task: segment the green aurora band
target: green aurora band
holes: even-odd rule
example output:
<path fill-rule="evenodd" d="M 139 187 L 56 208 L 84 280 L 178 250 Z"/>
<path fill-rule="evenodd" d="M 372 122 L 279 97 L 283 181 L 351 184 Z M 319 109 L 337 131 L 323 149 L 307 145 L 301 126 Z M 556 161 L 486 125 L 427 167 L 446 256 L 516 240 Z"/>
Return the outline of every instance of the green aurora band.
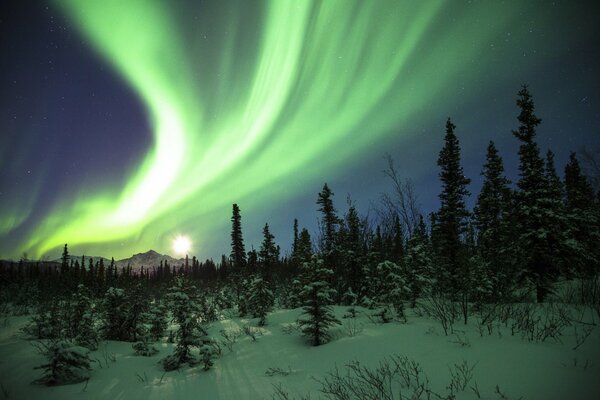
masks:
<path fill-rule="evenodd" d="M 83 187 L 64 196 L 34 230 L 20 251 L 29 251 L 31 255 L 43 255 L 67 242 L 71 247 L 123 256 L 150 248 L 168 252 L 171 237 L 184 228 L 196 245 L 193 252 L 202 253 L 202 244 L 218 228 L 227 223 L 230 204 L 238 201 L 246 213 L 258 208 L 268 198 L 284 201 L 304 189 L 294 181 L 296 174 L 309 181 L 325 170 L 333 177 L 367 147 L 380 149 L 412 117 L 427 107 L 433 96 L 450 96 L 444 86 L 470 68 L 470 63 L 510 26 L 514 26 L 527 2 L 512 2 L 509 6 L 494 2 L 456 7 L 445 1 L 326 1 L 276 0 L 268 2 L 221 2 L 211 5 L 215 9 L 191 22 L 192 17 L 170 7 L 170 1 L 64 0 L 56 3 L 138 96 L 146 109 L 153 132 L 153 143 L 140 166 L 130 176 L 125 187 Z M 481 68 L 470 76 L 475 83 L 485 81 L 486 71 Z M 20 221 L 12 221 L 1 227 L 4 233 Z M 24 210 L 13 215 L 28 215 Z M 439 22 L 454 19 L 453 24 Z M 493 76 L 497 83 L 503 76 Z"/>

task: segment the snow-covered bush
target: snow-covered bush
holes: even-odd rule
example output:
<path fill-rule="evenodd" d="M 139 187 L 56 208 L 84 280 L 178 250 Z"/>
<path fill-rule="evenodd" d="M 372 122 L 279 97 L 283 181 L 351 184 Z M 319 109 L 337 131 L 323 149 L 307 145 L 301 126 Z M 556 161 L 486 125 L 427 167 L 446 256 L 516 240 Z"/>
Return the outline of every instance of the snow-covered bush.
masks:
<path fill-rule="evenodd" d="M 137 342 L 132 345 L 135 355 L 139 356 L 143 356 L 147 357 L 152 356 L 158 353 L 158 349 L 155 348 L 152 344 L 148 342 L 146 338 L 141 339 L 143 340 Z"/>
<path fill-rule="evenodd" d="M 34 381 L 34 383 L 49 385 L 59 385 L 77 383 L 89 379 L 90 363 L 91 361 L 88 355 L 88 350 L 82 347 L 74 345 L 67 341 L 59 340 L 55 340 L 46 343 L 42 342 L 38 342 L 36 346 L 41 354 L 46 357 L 47 363 L 34 368 L 45 370 L 42 377 Z"/>

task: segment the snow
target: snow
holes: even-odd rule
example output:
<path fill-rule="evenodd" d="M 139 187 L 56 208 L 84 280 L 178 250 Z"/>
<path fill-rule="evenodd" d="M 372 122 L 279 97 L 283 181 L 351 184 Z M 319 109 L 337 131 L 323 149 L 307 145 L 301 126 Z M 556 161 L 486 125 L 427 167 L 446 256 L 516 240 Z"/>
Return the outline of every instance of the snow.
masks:
<path fill-rule="evenodd" d="M 173 345 L 165 342 L 154 344 L 160 352 L 150 357 L 135 356 L 131 343 L 109 341 L 90 354 L 95 361 L 89 382 L 55 387 L 47 387 L 30 383 L 40 376 L 41 371 L 32 369 L 45 361 L 20 331 L 29 317 L 8 317 L 0 319 L 0 382 L 10 399 L 166 399 L 271 399 L 274 385 L 278 384 L 295 396 L 309 392 L 317 399 L 319 385 L 313 378 L 322 378 L 336 366 L 343 372 L 344 365 L 356 359 L 366 366 L 375 366 L 380 360 L 393 354 L 405 356 L 419 363 L 428 377 L 433 390 L 443 394 L 450 381 L 449 367 L 465 360 L 471 365 L 476 363 L 472 385 L 476 382 L 484 399 L 500 399 L 494 392 L 496 385 L 512 399 L 600 399 L 600 329 L 596 329 L 582 346 L 573 351 L 575 340 L 570 330 L 562 339 L 562 343 L 551 341 L 537 343 L 524 340 L 519 335 L 511 336 L 509 328 L 481 338 L 474 321 L 467 326 L 456 324 L 459 336 L 445 336 L 439 323 L 431 319 L 417 316 L 407 308 L 407 323 L 374 324 L 366 315 L 372 311 L 356 306 L 358 314 L 356 320 L 342 318 L 348 307 L 333 307 L 343 325 L 332 328 L 333 341 L 318 347 L 310 346 L 297 330 L 291 329 L 303 310 L 276 310 L 268 315 L 266 326 L 260 328 L 256 341 L 245 335 L 240 336 L 230 350 L 223 345 L 223 352 L 209 371 L 203 371 L 201 364 L 193 368 L 183 367 L 178 371 L 163 372 L 159 360 L 172 353 Z M 234 332 L 249 324 L 255 325 L 256 320 L 226 317 L 211 325 L 209 332 L 212 338 L 221 340 L 220 330 Z M 457 399 L 477 399 L 476 395 L 469 389 L 458 394 Z M 278 369 L 286 373 L 271 373 Z M 0 398 L 5 398 L 1 390 Z"/>

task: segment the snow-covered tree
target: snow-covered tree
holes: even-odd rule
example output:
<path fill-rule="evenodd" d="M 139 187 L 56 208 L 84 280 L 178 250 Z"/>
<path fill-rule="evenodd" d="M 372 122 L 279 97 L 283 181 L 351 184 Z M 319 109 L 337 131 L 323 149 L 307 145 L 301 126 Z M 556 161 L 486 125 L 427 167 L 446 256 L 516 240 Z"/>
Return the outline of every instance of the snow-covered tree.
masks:
<path fill-rule="evenodd" d="M 191 366 L 203 361 L 205 370 L 211 367 L 214 354 L 214 343 L 209 337 L 200 317 L 200 310 L 197 300 L 195 287 L 179 277 L 174 285 L 170 290 L 167 296 L 174 320 L 178 326 L 177 332 L 175 334 L 175 346 L 174 353 L 168 356 L 162 360 L 163 368 L 168 371 L 178 369 L 182 364 L 186 363 Z M 191 352 L 193 348 L 199 348 L 201 360 Z"/>
<path fill-rule="evenodd" d="M 168 325 L 167 316 L 168 310 L 165 304 L 160 300 L 156 298 L 150 305 L 146 313 L 146 317 L 145 318 L 149 324 L 149 329 L 148 334 L 151 339 L 157 341 L 163 337 Z"/>
<path fill-rule="evenodd" d="M 383 322 L 387 322 L 385 316 L 389 314 L 386 310 L 389 306 L 393 307 L 397 317 L 403 320 L 405 319 L 403 301 L 404 298 L 408 297 L 409 288 L 402 274 L 401 267 L 390 261 L 385 261 L 377 265 L 378 291 L 378 302 L 383 311 Z"/>
<path fill-rule="evenodd" d="M 600 228 L 600 208 L 594 204 L 594 193 L 592 187 L 587 178 L 582 172 L 576 155 L 573 151 L 565 168 L 566 210 L 569 224 L 573 232 L 573 236 L 581 248 L 576 261 L 575 269 L 579 276 L 590 276 L 597 272 L 600 261 Z"/>
<path fill-rule="evenodd" d="M 443 291 L 455 299 L 463 295 L 465 289 L 462 281 L 466 264 L 465 250 L 462 238 L 466 231 L 468 213 L 465 203 L 465 199 L 470 193 L 466 186 L 471 182 L 464 174 L 461 164 L 460 147 L 458 139 L 454 131 L 456 127 L 449 118 L 446 123 L 446 132 L 444 146 L 440 152 L 437 163 L 441 170 L 439 175 L 442 183 L 442 191 L 439 196 L 441 203 L 441 207 L 435 215 L 435 222 L 432 227 L 435 233 L 432 238 L 439 268 L 438 281 L 438 290 Z"/>
<path fill-rule="evenodd" d="M 520 159 L 518 189 L 513 220 L 515 224 L 513 238 L 512 251 L 516 253 L 516 264 L 524 267 L 524 275 L 535 286 L 537 302 L 543 302 L 550 291 L 552 283 L 556 278 L 561 264 L 570 250 L 571 244 L 564 216 L 560 209 L 560 195 L 552 158 L 549 156 L 545 166 L 535 139 L 536 128 L 542 120 L 535 115 L 534 103 L 527 86 L 523 86 L 518 95 L 517 104 L 521 110 L 518 119 L 520 126 L 512 133 L 520 142 L 519 155 Z"/>
<path fill-rule="evenodd" d="M 422 234 L 418 229 L 407 244 L 407 251 L 404 264 L 406 284 L 408 288 L 408 294 L 411 308 L 415 307 L 418 298 L 428 290 L 432 283 L 432 256 L 430 247 L 424 232 Z"/>
<path fill-rule="evenodd" d="M 38 342 L 37 347 L 39 352 L 47 359 L 47 363 L 34 368 L 44 370 L 43 376 L 33 382 L 50 386 L 77 383 L 89 379 L 90 363 L 91 361 L 88 355 L 89 350 L 82 347 L 76 346 L 67 341 L 61 340 L 53 340 L 46 343 L 42 342 Z"/>
<path fill-rule="evenodd" d="M 314 346 L 318 346 L 327 342 L 330 338 L 329 329 L 333 326 L 341 323 L 333 316 L 333 311 L 331 307 L 332 299 L 335 294 L 335 290 L 331 289 L 329 282 L 333 273 L 330 269 L 326 267 L 323 260 L 313 257 L 310 263 L 305 266 L 307 274 L 307 282 L 300 295 L 303 300 L 303 315 L 306 318 L 300 318 L 298 322 L 304 335 L 308 337 Z"/>
<path fill-rule="evenodd" d="M 510 263 L 507 258 L 504 250 L 506 246 L 507 229 L 506 217 L 509 211 L 511 191 L 508 186 L 510 182 L 504 177 L 504 169 L 502 159 L 498 153 L 494 143 L 490 141 L 487 149 L 486 162 L 481 174 L 484 178 L 483 186 L 478 196 L 474 212 L 474 222 L 478 232 L 477 249 L 481 256 L 476 263 L 478 267 L 478 272 L 487 272 L 490 281 L 493 285 L 493 297 L 498 298 L 506 296 L 511 274 L 509 267 Z"/>
<path fill-rule="evenodd" d="M 253 317 L 259 319 L 258 325 L 262 326 L 266 324 L 266 317 L 268 312 L 272 309 L 274 298 L 273 293 L 270 289 L 268 284 L 264 278 L 260 276 L 255 276 L 251 282 L 248 299 L 248 308 Z"/>
<path fill-rule="evenodd" d="M 120 288 L 110 287 L 106 292 L 102 304 L 102 317 L 104 337 L 109 340 L 126 340 L 127 335 L 126 334 L 127 309 L 126 295 L 124 290 Z"/>

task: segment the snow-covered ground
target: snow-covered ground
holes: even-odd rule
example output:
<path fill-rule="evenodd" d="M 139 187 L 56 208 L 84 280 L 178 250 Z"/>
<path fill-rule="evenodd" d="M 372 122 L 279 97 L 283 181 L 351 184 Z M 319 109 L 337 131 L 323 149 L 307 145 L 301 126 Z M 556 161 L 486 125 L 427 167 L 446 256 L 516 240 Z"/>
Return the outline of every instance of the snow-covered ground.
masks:
<path fill-rule="evenodd" d="M 347 363 L 355 359 L 368 366 L 376 366 L 380 360 L 394 354 L 408 357 L 420 363 L 434 391 L 445 394 L 450 380 L 449 367 L 465 361 L 470 365 L 476 364 L 469 387 L 477 385 L 482 399 L 501 399 L 495 391 L 496 385 L 509 399 L 600 399 L 600 329 L 596 328 L 584 344 L 574 351 L 575 338 L 571 329 L 567 329 L 559 342 L 551 340 L 539 343 L 523 340 L 520 335 L 510 336 L 510 328 L 499 328 L 494 334 L 481 337 L 475 323 L 455 325 L 459 336 L 445 336 L 439 323 L 429 318 L 415 316 L 409 310 L 407 323 L 374 324 L 365 314 L 369 311 L 362 308 L 357 320 L 341 319 L 346 307 L 334 307 L 343 325 L 334 329 L 334 339 L 328 344 L 312 348 L 298 332 L 285 328 L 299 317 L 301 310 L 279 310 L 269 314 L 268 323 L 254 341 L 247 335 L 240 336 L 230 351 L 226 346 L 212 369 L 204 372 L 201 366 L 164 373 L 158 360 L 171 353 L 172 344 L 164 343 L 156 344 L 161 352 L 151 357 L 134 356 L 131 343 L 107 342 L 90 355 L 95 361 L 90 381 L 72 385 L 49 387 L 31 384 L 42 372 L 33 368 L 45 362 L 20 330 L 29 317 L 8 317 L 0 319 L 0 399 L 193 399 L 271 399 L 274 391 L 273 386 L 279 384 L 294 395 L 312 392 L 312 398 L 318 398 L 319 383 L 313 378 L 322 378 L 337 366 L 342 373 Z M 221 339 L 220 330 L 232 332 L 255 321 L 245 319 L 224 317 L 221 321 L 212 324 L 210 331 L 213 338 Z M 469 388 L 457 395 L 457 399 L 477 399 L 475 392 Z M 285 373 L 267 374 L 268 369 L 278 369 Z"/>

